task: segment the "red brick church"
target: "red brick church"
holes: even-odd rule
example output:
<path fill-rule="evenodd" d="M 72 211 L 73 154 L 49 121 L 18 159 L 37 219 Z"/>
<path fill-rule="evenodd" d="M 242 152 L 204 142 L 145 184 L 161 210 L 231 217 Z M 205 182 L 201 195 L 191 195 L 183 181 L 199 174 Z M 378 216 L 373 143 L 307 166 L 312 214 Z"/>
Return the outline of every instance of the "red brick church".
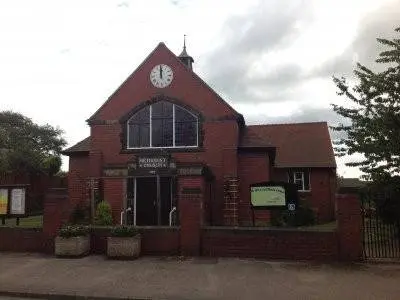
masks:
<path fill-rule="evenodd" d="M 246 125 L 244 118 L 202 80 L 193 70 L 194 59 L 187 54 L 185 47 L 178 57 L 168 49 L 164 43 L 160 43 L 138 67 L 87 121 L 91 131 L 90 136 L 63 152 L 69 156 L 69 197 L 72 204 L 90 201 L 89 183 L 100 191 L 100 197 L 111 204 L 115 223 L 122 221 L 135 225 L 171 226 L 179 224 L 179 219 L 184 219 L 182 197 L 193 194 L 197 195 L 202 214 L 201 219 L 204 224 L 246 226 L 255 221 L 268 222 L 269 211 L 256 211 L 254 215 L 250 203 L 250 185 L 258 182 L 275 181 L 286 181 L 296 185 L 300 196 L 309 204 L 320 222 L 333 220 L 336 183 L 336 163 L 326 122 L 306 123 Z"/>

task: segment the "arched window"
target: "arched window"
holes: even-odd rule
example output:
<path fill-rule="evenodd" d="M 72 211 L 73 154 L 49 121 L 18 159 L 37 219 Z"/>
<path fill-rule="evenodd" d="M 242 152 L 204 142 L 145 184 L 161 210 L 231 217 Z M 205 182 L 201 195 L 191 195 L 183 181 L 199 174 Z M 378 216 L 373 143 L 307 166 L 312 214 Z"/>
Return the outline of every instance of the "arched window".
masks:
<path fill-rule="evenodd" d="M 133 115 L 127 122 L 127 149 L 140 148 L 164 148 L 187 147 L 198 147 L 198 117 L 187 110 L 175 104 L 164 101 L 160 101 L 145 107 Z"/>

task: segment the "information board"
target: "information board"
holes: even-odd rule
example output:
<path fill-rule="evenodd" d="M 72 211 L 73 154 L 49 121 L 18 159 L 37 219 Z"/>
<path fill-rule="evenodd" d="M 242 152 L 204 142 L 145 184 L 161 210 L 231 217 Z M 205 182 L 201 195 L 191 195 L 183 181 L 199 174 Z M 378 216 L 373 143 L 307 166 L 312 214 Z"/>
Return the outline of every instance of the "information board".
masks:
<path fill-rule="evenodd" d="M 11 210 L 10 212 L 12 215 L 25 214 L 25 189 L 21 188 L 11 189 Z"/>
<path fill-rule="evenodd" d="M 0 189 L 0 215 L 5 215 L 7 214 L 8 202 L 8 189 Z"/>
<path fill-rule="evenodd" d="M 253 207 L 279 207 L 286 206 L 286 194 L 284 186 L 252 186 L 251 189 L 251 203 Z"/>

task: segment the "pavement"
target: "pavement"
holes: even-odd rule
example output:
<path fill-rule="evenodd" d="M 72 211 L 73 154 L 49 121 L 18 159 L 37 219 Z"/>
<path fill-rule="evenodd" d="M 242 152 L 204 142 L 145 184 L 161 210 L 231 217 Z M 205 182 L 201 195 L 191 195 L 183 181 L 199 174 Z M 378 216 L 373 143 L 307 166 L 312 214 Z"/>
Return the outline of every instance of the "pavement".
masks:
<path fill-rule="evenodd" d="M 400 264 L 320 264 L 304 262 L 282 262 L 245 259 L 217 258 L 148 257 L 143 257 L 133 261 L 122 261 L 108 260 L 102 256 L 89 256 L 77 259 L 63 259 L 38 254 L 0 253 L 0 299 L 10 299 L 14 296 L 26 299 L 182 299 L 272 299 L 276 300 L 305 299 L 341 299 L 400 299 Z"/>

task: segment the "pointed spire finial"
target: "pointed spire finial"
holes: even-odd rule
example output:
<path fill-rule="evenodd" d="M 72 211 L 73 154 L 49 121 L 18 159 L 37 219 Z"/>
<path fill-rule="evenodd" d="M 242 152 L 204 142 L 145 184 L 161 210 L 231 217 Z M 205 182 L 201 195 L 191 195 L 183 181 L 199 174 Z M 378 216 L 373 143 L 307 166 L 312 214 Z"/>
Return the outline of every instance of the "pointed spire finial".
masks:
<path fill-rule="evenodd" d="M 180 55 L 178 56 L 181 61 L 191 70 L 192 70 L 192 63 L 194 62 L 193 58 L 189 55 L 187 54 L 186 47 L 186 34 L 184 34 L 184 42 L 183 49 Z"/>

